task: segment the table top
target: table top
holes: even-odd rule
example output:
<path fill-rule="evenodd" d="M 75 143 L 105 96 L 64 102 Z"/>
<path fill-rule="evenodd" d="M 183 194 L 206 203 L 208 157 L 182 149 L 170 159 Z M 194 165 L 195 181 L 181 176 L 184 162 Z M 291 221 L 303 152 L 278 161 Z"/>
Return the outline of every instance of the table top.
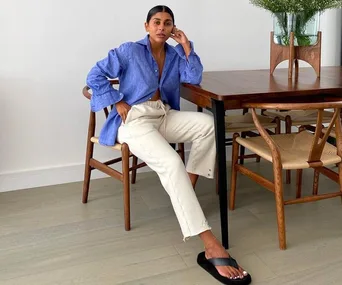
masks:
<path fill-rule="evenodd" d="M 342 95 L 342 66 L 335 66 L 333 67 L 321 67 L 321 78 L 317 77 L 313 68 L 300 68 L 298 78 L 288 79 L 288 68 L 276 69 L 272 75 L 270 75 L 269 69 L 259 70 L 214 71 L 204 72 L 202 81 L 200 85 L 183 84 L 182 91 L 182 97 L 193 102 L 197 100 L 200 106 L 207 107 L 211 99 L 222 101 L 229 101 L 231 108 L 239 108 L 239 101 L 246 100 L 260 99 L 260 96 L 270 98 L 274 97 L 301 96 L 320 94 L 327 94 Z M 194 93 L 198 98 L 194 99 Z"/>
<path fill-rule="evenodd" d="M 335 66 L 333 67 L 322 67 L 321 72 L 321 76 L 319 79 L 312 68 L 300 68 L 298 78 L 288 79 L 288 73 L 287 69 L 276 69 L 273 75 L 269 75 L 269 69 L 257 70 L 216 71 L 203 72 L 203 79 L 200 85 L 183 84 L 187 87 L 197 92 L 206 93 L 219 100 L 225 100 L 228 95 L 232 99 L 241 95 L 275 93 L 289 93 L 310 91 L 310 93 L 315 90 L 320 91 L 324 90 L 329 93 L 330 92 L 342 91 L 342 66 Z"/>

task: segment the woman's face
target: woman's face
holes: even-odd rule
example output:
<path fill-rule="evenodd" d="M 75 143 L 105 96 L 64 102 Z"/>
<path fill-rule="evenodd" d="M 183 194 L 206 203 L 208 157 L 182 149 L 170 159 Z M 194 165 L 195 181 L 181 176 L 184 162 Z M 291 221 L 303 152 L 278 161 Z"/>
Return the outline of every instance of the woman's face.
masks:
<path fill-rule="evenodd" d="M 171 15 L 166 12 L 159 12 L 154 15 L 153 15 L 148 23 L 145 23 L 145 27 L 146 31 L 150 33 L 150 38 L 156 42 L 163 43 L 161 42 L 166 42 L 166 41 L 170 36 L 174 27 L 174 26 Z"/>

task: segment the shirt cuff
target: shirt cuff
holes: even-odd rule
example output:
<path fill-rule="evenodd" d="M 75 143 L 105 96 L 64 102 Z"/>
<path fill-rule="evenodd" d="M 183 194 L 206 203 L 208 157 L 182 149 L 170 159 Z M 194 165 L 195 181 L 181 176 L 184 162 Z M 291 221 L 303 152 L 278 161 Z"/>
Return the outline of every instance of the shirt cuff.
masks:
<path fill-rule="evenodd" d="M 182 45 L 180 44 L 178 44 L 175 48 L 176 51 L 181 58 L 185 60 L 188 60 L 185 54 L 185 52 Z M 192 41 L 190 41 L 190 47 L 191 51 L 190 52 L 189 57 L 197 54 L 194 51 L 194 46 Z"/>
<path fill-rule="evenodd" d="M 97 96 L 93 94 L 91 98 L 90 105 L 91 103 L 91 109 L 94 113 L 95 112 L 99 111 L 108 106 L 115 104 L 123 99 L 124 95 L 124 94 L 117 92 L 108 92 L 101 95 L 97 95 Z"/>

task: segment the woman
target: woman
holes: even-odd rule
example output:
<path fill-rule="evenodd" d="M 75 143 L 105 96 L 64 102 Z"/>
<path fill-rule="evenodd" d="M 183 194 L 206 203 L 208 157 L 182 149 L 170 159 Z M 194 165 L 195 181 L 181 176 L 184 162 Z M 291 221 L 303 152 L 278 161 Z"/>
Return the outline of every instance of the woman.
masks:
<path fill-rule="evenodd" d="M 144 161 L 152 169 L 157 172 L 163 186 L 169 195 L 185 240 L 192 236 L 200 235 L 205 247 L 205 252 L 200 253 L 197 262 L 217 279 L 226 284 L 249 284 L 251 279 L 249 274 L 237 265 L 214 236 L 205 218 L 194 191 L 194 187 L 199 175 L 213 179 L 216 152 L 215 145 L 213 117 L 207 114 L 194 112 L 180 112 L 180 83 L 184 82 L 198 85 L 201 81 L 203 68 L 199 58 L 195 53 L 193 46 L 184 33 L 175 26 L 173 13 L 167 6 L 156 6 L 149 11 L 145 24 L 145 28 L 148 34 L 143 40 L 136 42 L 127 42 L 109 52 L 108 57 L 100 61 L 93 67 L 88 76 L 87 83 L 92 90 L 91 106 L 93 111 L 97 111 L 111 104 L 115 104 L 100 133 L 100 143 L 106 145 L 113 145 L 116 141 L 128 144 L 131 152 Z M 186 169 L 178 155 L 169 144 L 180 142 L 193 142 Z M 106 78 L 118 78 L 120 82 L 119 90 L 113 89 Z M 171 38 L 179 44 L 174 48 L 165 42 Z"/>

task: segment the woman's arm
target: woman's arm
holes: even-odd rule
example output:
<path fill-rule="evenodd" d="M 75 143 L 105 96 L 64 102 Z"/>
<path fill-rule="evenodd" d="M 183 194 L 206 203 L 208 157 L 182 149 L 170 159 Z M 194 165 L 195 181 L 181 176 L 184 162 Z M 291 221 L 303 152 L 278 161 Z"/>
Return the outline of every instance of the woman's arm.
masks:
<path fill-rule="evenodd" d="M 110 105 L 121 101 L 124 95 L 117 90 L 113 88 L 108 80 L 109 77 L 110 79 L 119 77 L 125 69 L 129 60 L 129 51 L 131 47 L 131 43 L 126 43 L 117 48 L 109 51 L 108 56 L 102 60 L 96 63 L 96 64 L 90 71 L 87 77 L 87 84 L 92 90 L 91 105 L 91 109 L 95 112 L 100 110 Z"/>
<path fill-rule="evenodd" d="M 194 43 L 190 42 L 190 51 L 187 57 L 186 55 L 187 49 L 180 45 L 176 45 L 176 50 L 179 55 L 181 58 L 180 63 L 179 61 L 180 80 L 183 83 L 198 84 L 200 84 L 202 80 L 203 66 L 200 59 L 196 53 L 195 54 L 193 44 Z"/>
<path fill-rule="evenodd" d="M 181 58 L 179 66 L 180 74 L 180 81 L 183 83 L 200 84 L 202 77 L 203 67 L 201 63 L 200 59 L 194 51 L 193 43 L 189 41 L 187 37 L 184 32 L 174 27 L 173 31 L 173 35 L 170 37 L 173 39 L 178 43 L 179 43 L 175 48 L 178 54 Z"/>

